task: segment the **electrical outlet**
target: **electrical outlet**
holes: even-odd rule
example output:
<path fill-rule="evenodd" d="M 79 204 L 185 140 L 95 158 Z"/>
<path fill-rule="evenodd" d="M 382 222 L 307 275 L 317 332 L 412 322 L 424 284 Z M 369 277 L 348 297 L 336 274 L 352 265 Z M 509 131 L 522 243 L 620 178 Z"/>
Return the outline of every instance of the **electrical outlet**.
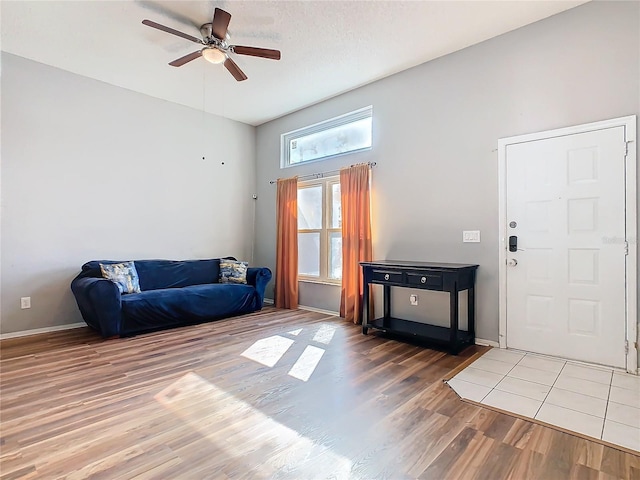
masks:
<path fill-rule="evenodd" d="M 413 294 L 411 295 L 410 296 L 410 305 L 414 306 L 418 305 L 418 296 L 414 294 Z"/>
<path fill-rule="evenodd" d="M 20 301 L 21 303 L 21 309 L 27 309 L 31 308 L 31 298 L 29 297 L 21 297 Z"/>
<path fill-rule="evenodd" d="M 480 233 L 479 229 L 474 231 L 463 231 L 463 242 L 466 243 L 479 243 L 480 241 Z"/>

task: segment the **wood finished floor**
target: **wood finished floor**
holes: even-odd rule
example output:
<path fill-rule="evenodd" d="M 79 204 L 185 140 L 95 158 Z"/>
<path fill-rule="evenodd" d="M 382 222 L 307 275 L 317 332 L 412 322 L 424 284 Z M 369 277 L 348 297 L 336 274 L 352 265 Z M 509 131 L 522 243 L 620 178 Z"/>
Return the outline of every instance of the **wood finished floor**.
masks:
<path fill-rule="evenodd" d="M 362 336 L 360 328 L 337 318 L 304 311 L 285 311 L 268 308 L 256 314 L 131 338 L 103 340 L 86 328 L 0 342 L 0 478 L 207 479 L 317 478 L 388 479 L 420 478 L 429 479 L 640 479 L 640 457 L 558 431 L 463 402 L 441 380 L 484 347 L 470 347 L 458 357 L 372 335 Z M 278 335 L 277 344 L 292 344 L 272 368 L 241 355 L 257 341 Z M 314 372 L 306 382 L 288 374 L 306 348 L 325 350 Z M 335 327 L 331 341 L 325 345 L 317 335 L 324 324 L 325 337 Z M 302 328 L 298 335 L 288 333 Z"/>

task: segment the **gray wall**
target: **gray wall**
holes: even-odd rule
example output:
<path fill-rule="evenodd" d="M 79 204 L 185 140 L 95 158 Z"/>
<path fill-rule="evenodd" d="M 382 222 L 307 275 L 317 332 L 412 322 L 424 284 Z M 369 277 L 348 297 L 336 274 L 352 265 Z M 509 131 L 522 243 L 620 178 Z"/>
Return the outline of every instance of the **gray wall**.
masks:
<path fill-rule="evenodd" d="M 250 260 L 252 255 L 255 175 L 255 128 L 116 87 L 8 54 L 2 53 L 2 158 L 1 333 L 7 333 L 82 321 L 68 285 L 83 263 L 92 259 L 130 259 L 153 258 L 188 259 L 232 255 Z M 32 309 L 20 310 L 21 296 L 31 296 Z"/>
<path fill-rule="evenodd" d="M 263 125 L 257 128 L 257 185 L 259 196 L 256 227 L 256 262 L 275 268 L 275 186 L 269 184 L 270 179 L 333 169 L 358 162 L 378 161 L 373 171 L 373 208 L 374 252 L 375 258 L 480 263 L 477 285 L 477 336 L 486 339 L 498 341 L 498 225 L 497 142 L 500 138 L 640 113 L 640 42 L 639 31 L 640 6 L 638 2 L 596 2 L 585 5 L 395 75 Z M 371 104 L 374 108 L 374 145 L 372 151 L 285 170 L 279 169 L 280 134 Z M 420 306 L 409 307 L 409 291 L 397 290 L 396 313 L 415 319 L 446 323 L 447 300 L 428 292 L 420 292 Z M 334 286 L 306 285 L 301 290 L 301 304 L 337 311 L 340 293 Z M 481 229 L 481 244 L 462 244 L 462 230 Z M 424 303 L 435 300 L 434 309 L 426 315 Z"/>

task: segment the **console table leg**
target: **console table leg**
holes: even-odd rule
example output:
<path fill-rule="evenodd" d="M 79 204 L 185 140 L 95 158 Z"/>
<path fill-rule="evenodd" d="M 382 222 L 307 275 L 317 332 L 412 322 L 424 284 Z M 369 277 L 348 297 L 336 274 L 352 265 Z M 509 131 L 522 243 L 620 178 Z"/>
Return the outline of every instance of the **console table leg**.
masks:
<path fill-rule="evenodd" d="M 383 315 L 385 320 L 388 320 L 390 317 L 391 306 L 390 303 L 390 290 L 391 286 L 385 285 L 383 287 L 383 298 L 384 310 Z"/>
<path fill-rule="evenodd" d="M 475 344 L 475 297 L 474 286 L 471 286 L 468 290 L 468 328 L 470 339 L 471 344 Z"/>
<path fill-rule="evenodd" d="M 371 316 L 369 299 L 370 293 L 370 285 L 367 281 L 366 274 L 364 274 L 363 302 L 362 309 L 362 333 L 367 336 L 368 330 L 367 326 L 371 321 L 370 314 Z"/>
<path fill-rule="evenodd" d="M 457 282 L 454 282 L 453 288 L 450 294 L 450 350 L 453 355 L 457 355 L 458 351 L 458 298 L 459 294 L 457 286 Z"/>

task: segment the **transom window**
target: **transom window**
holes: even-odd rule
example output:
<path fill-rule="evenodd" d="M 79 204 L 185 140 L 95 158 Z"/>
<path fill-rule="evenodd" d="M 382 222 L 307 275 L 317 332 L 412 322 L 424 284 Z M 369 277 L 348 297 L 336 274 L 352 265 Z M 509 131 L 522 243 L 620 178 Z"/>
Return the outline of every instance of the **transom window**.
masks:
<path fill-rule="evenodd" d="M 281 167 L 284 168 L 310 162 L 322 160 L 340 155 L 371 149 L 372 145 L 372 105 L 307 127 L 281 135 Z"/>
<path fill-rule="evenodd" d="M 299 278 L 303 280 L 334 283 L 340 283 L 342 275 L 341 202 L 339 176 L 300 182 L 298 186 L 298 266 Z"/>

